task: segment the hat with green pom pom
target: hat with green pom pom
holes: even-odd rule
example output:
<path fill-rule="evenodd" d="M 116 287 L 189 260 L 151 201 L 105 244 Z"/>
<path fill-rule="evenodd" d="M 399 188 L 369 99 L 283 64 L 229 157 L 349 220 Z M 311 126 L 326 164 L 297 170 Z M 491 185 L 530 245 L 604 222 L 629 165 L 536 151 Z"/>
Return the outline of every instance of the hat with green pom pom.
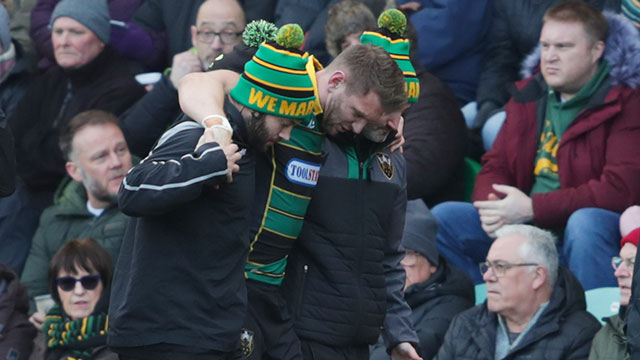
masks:
<path fill-rule="evenodd" d="M 261 43 L 252 59 L 245 64 L 244 70 L 237 84 L 230 93 L 233 99 L 247 107 L 256 111 L 282 117 L 303 119 L 314 110 L 315 96 L 313 83 L 306 68 L 310 58 L 309 54 L 299 50 L 304 40 L 304 34 L 300 26 L 296 24 L 288 24 L 281 27 L 275 36 L 275 40 Z M 252 36 L 243 37 L 244 41 Z"/>
<path fill-rule="evenodd" d="M 243 42 L 235 46 L 232 51 L 226 54 L 220 54 L 216 59 L 209 67 L 210 70 L 218 70 L 223 69 L 233 71 L 237 73 L 242 73 L 245 63 L 253 58 L 260 44 L 266 41 L 274 41 L 278 28 L 273 24 L 264 20 L 255 20 L 247 24 L 242 34 Z"/>
<path fill-rule="evenodd" d="M 420 90 L 420 85 L 415 70 L 410 61 L 410 44 L 409 40 L 402 37 L 406 27 L 407 20 L 404 14 L 400 11 L 396 9 L 388 9 L 381 14 L 378 19 L 378 24 L 379 28 L 373 31 L 364 31 L 360 39 L 361 43 L 376 45 L 385 49 L 396 62 L 403 73 L 405 77 L 405 83 L 408 96 L 408 101 L 413 103 L 417 102 Z"/>

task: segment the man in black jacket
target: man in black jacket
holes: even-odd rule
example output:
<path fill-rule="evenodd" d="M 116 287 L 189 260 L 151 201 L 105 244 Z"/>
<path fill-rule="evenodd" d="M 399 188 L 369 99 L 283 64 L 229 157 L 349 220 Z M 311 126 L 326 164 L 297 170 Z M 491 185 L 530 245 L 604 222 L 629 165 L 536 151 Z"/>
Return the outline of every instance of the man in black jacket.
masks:
<path fill-rule="evenodd" d="M 237 347 L 246 310 L 246 291 L 243 271 L 249 248 L 249 210 L 254 198 L 255 183 L 254 172 L 256 153 L 281 140 L 288 139 L 294 124 L 311 113 L 315 98 L 312 81 L 305 69 L 307 60 L 299 55 L 289 55 L 293 50 L 275 43 L 265 43 L 245 67 L 245 71 L 224 104 L 224 114 L 214 113 L 201 119 L 202 124 L 188 120 L 179 123 L 164 134 L 147 157 L 126 176 L 119 194 L 119 206 L 124 213 L 135 217 L 127 228 L 114 276 L 110 308 L 110 329 L 108 343 L 124 359 L 228 359 Z M 268 78 L 267 73 L 273 74 L 259 57 L 278 57 L 277 71 L 292 71 L 288 75 Z M 234 171 L 232 183 L 224 184 Z M 238 145 L 245 151 L 241 156 Z"/>
<path fill-rule="evenodd" d="M 326 156 L 300 235 L 289 257 L 283 291 L 293 314 L 294 327 L 301 342 L 304 359 L 369 359 L 369 345 L 375 343 L 382 330 L 386 348 L 397 359 L 421 359 L 415 350 L 418 340 L 411 324 L 410 309 L 402 295 L 404 272 L 399 263 L 404 254 L 400 246 L 407 196 L 406 164 L 401 154 L 389 150 L 393 125 L 368 122 L 359 135 L 329 133 L 323 144 L 323 152 Z M 417 100 L 419 84 L 409 60 L 409 41 L 402 38 L 403 26 L 392 26 L 388 20 L 387 25 L 361 36 L 361 42 L 382 47 L 392 55 L 405 77 L 405 95 L 410 103 Z M 394 9 L 381 15 L 380 19 L 402 19 L 403 15 Z M 403 92 L 390 89 L 384 91 L 396 94 Z M 345 101 L 342 111 L 350 109 Z M 352 46 L 341 54 L 351 51 Z"/>
<path fill-rule="evenodd" d="M 587 313 L 583 289 L 577 280 L 566 268 L 558 267 L 558 259 L 553 234 L 529 225 L 507 225 L 497 231 L 497 237 L 487 254 L 486 261 L 479 266 L 487 285 L 487 301 L 456 316 L 451 324 L 436 358 L 440 360 L 465 358 L 484 359 L 585 359 L 588 355 L 592 339 L 601 326 L 591 314 Z"/>
<path fill-rule="evenodd" d="M 406 273 L 406 280 L 404 288 L 404 296 L 412 311 L 411 319 L 419 339 L 419 355 L 425 359 L 433 359 L 441 345 L 452 318 L 459 313 L 474 305 L 474 285 L 470 278 L 461 270 L 448 264 L 446 260 L 440 256 L 436 246 L 437 223 L 421 199 L 408 201 L 402 244 L 406 251 L 401 263 Z M 390 360 L 381 340 L 371 350 L 371 360 Z"/>

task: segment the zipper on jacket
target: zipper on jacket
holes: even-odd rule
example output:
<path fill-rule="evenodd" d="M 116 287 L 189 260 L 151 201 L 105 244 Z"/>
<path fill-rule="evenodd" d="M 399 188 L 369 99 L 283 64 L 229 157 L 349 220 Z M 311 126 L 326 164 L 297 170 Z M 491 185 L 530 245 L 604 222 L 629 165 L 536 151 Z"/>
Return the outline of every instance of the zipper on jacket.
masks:
<path fill-rule="evenodd" d="M 306 288 L 305 283 L 306 285 L 306 280 L 308 272 L 309 267 L 307 264 L 303 265 L 303 271 L 300 289 L 299 295 L 297 301 L 296 312 L 295 310 L 296 317 L 294 318 L 298 319 L 300 317 L 302 310 L 302 301 Z"/>
<path fill-rule="evenodd" d="M 360 222 L 358 232 L 358 253 L 361 256 L 358 256 L 356 268 L 358 272 L 358 279 L 362 279 L 362 268 L 363 256 L 365 245 L 363 226 L 363 222 Z M 359 177 L 358 180 L 359 184 L 356 191 L 357 195 L 357 199 L 356 200 L 358 204 L 362 204 L 364 200 L 362 193 L 363 191 L 361 182 L 364 181 L 364 170 L 365 160 L 360 159 L 358 154 Z M 354 328 L 355 333 L 351 335 L 353 340 L 358 338 L 358 331 L 361 327 L 362 323 L 364 306 L 358 306 L 356 321 Z M 356 289 L 356 299 L 359 304 L 361 304 L 363 297 L 363 293 L 360 282 L 357 282 Z M 360 219 L 364 219 L 363 206 L 358 206 Z"/>

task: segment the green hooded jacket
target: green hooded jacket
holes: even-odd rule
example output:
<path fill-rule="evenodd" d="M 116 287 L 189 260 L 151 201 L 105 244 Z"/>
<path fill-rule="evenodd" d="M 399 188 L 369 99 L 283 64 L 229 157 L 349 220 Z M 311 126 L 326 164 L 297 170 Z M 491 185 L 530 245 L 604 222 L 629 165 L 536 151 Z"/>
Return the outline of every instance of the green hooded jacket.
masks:
<path fill-rule="evenodd" d="M 596 334 L 593 340 L 588 360 L 629 360 L 630 358 L 628 344 L 624 329 L 624 322 L 619 315 L 616 315 L 605 319 L 605 325 Z"/>

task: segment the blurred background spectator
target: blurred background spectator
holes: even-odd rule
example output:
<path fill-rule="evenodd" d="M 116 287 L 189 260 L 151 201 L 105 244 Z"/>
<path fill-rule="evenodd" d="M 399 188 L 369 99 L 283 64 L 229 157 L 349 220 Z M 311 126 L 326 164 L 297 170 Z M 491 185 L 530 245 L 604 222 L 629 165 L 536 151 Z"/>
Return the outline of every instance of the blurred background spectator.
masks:
<path fill-rule="evenodd" d="M 48 273 L 49 290 L 55 304 L 45 315 L 36 312 L 29 320 L 42 329 L 36 340 L 36 351 L 42 351 L 44 343 L 44 356 L 37 354 L 37 358 L 48 360 L 69 359 L 87 359 L 118 360 L 117 355 L 106 348 L 106 342 L 108 327 L 108 318 L 107 314 L 113 266 L 109 255 L 93 238 L 73 239 L 65 244 L 52 259 Z"/>
<path fill-rule="evenodd" d="M 28 322 L 28 302 L 27 289 L 20 283 L 16 274 L 8 267 L 0 262 L 0 358 L 12 360 L 24 360 L 29 359 L 33 346 L 33 340 L 36 335 L 36 329 Z"/>
<path fill-rule="evenodd" d="M 58 145 L 58 137 L 61 130 L 73 116 L 87 109 L 100 109 L 119 115 L 145 93 L 144 89 L 133 80 L 126 62 L 108 45 L 110 37 L 109 15 L 106 0 L 62 0 L 57 6 L 51 18 L 53 43 L 55 51 L 56 65 L 31 80 L 24 96 L 17 106 L 9 122 L 14 138 L 18 179 L 15 192 L 11 197 L 0 199 L 0 214 L 7 214 L 0 219 L 0 261 L 4 261 L 20 275 L 41 212 L 52 203 L 54 191 L 65 174 L 65 163 Z"/>
<path fill-rule="evenodd" d="M 97 241 L 110 255 L 112 263 L 116 263 L 128 218 L 119 210 L 117 202 L 117 193 L 124 177 L 132 166 L 131 156 L 116 117 L 101 110 L 89 110 L 75 116 L 60 134 L 60 147 L 66 160 L 66 170 L 69 176 L 62 181 L 55 195 L 53 205 L 44 210 L 36 230 L 22 276 L 22 281 L 29 290 L 32 312 L 36 310 L 34 297 L 48 293 L 46 276 L 49 263 L 57 251 L 70 239 L 90 237 Z"/>
<path fill-rule="evenodd" d="M 155 83 L 150 91 L 120 117 L 122 127 L 132 152 L 139 157 L 145 157 L 155 142 L 168 127 L 181 113 L 178 101 L 177 87 L 181 78 L 188 73 L 207 71 L 217 58 L 222 54 L 227 54 L 238 44 L 242 42 L 241 34 L 245 26 L 245 15 L 242 8 L 236 0 L 208 0 L 203 2 L 199 9 L 194 23 L 187 25 L 183 30 L 190 34 L 190 48 L 173 56 L 171 67 L 165 70 L 159 81 Z"/>
<path fill-rule="evenodd" d="M 410 20 L 417 32 L 417 58 L 426 69 L 452 89 L 456 97 L 462 105 L 475 100 L 482 56 L 485 48 L 491 22 L 491 0 L 399 0 L 398 4 L 400 9 L 408 12 Z"/>
<path fill-rule="evenodd" d="M 454 316 L 474 305 L 474 285 L 470 278 L 459 269 L 449 264 L 444 257 L 440 256 L 436 246 L 437 223 L 421 199 L 408 201 L 405 225 L 402 240 L 402 245 L 406 250 L 406 254 L 401 263 L 406 273 L 406 280 L 404 290 L 405 299 L 412 310 L 411 321 L 420 341 L 418 353 L 424 359 L 432 359 L 442 344 L 446 332 Z M 392 359 L 387 353 L 381 337 L 377 344 L 371 348 L 371 360 L 387 360 Z"/>
<path fill-rule="evenodd" d="M 638 242 L 640 237 L 640 227 L 637 227 L 621 239 L 621 248 L 619 254 L 611 259 L 612 267 L 620 289 L 620 309 L 618 314 L 611 317 L 605 318 L 605 324 L 601 330 L 594 337 L 589 357 L 589 360 L 606 359 L 629 359 L 629 355 L 624 318 L 626 314 L 626 310 L 630 302 L 634 269 L 634 265 L 637 253 Z M 636 226 L 640 226 L 640 218 L 637 213 L 634 218 Z"/>

